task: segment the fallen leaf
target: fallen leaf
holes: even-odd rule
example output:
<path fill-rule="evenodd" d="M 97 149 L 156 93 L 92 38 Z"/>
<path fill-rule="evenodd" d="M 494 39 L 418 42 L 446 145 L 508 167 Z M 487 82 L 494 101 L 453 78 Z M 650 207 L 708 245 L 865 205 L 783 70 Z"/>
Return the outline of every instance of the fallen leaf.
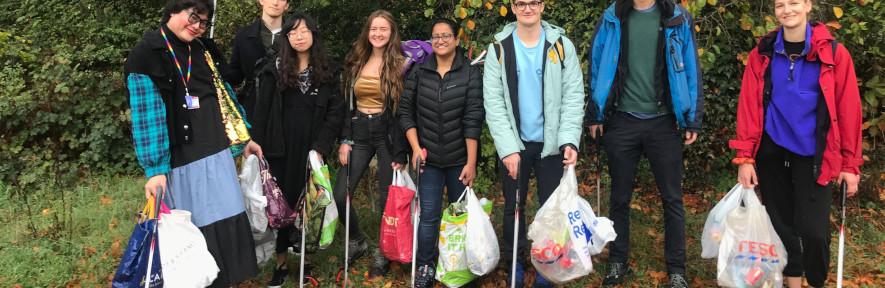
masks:
<path fill-rule="evenodd" d="M 99 201 L 102 206 L 107 206 L 113 203 L 112 198 L 107 196 L 108 195 L 103 195 L 100 197 L 100 201 Z"/>
<path fill-rule="evenodd" d="M 667 278 L 667 273 L 662 271 L 649 271 L 648 273 L 650 278 L 652 279 L 653 283 L 658 284 L 665 283 Z"/>

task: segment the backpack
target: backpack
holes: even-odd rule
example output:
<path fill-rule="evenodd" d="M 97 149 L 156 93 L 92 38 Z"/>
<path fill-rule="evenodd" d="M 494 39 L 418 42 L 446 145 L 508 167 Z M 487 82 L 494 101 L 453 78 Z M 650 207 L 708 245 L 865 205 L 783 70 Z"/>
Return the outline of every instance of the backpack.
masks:
<path fill-rule="evenodd" d="M 407 75 L 411 68 L 416 65 L 425 63 L 433 54 L 432 46 L 429 42 L 421 40 L 407 40 L 401 42 L 401 48 L 403 52 L 403 56 L 407 59 L 403 71 L 403 75 Z"/>

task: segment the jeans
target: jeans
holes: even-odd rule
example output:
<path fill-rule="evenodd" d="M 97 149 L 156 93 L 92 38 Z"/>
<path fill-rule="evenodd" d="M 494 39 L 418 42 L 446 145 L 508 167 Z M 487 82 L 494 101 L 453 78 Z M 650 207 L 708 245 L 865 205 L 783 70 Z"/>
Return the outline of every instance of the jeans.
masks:
<path fill-rule="evenodd" d="M 518 252 L 517 259 L 522 263 L 527 257 L 529 243 L 526 237 L 526 221 L 524 212 L 530 177 L 534 174 L 537 180 L 537 187 L 536 196 L 542 206 L 559 184 L 563 174 L 562 154 L 551 155 L 544 157 L 540 156 L 544 143 L 525 142 L 525 150 L 520 152 L 519 199 L 519 208 L 521 212 L 519 216 Z M 509 176 L 507 169 L 502 162 L 498 164 L 501 175 L 505 199 L 503 218 L 503 243 L 501 261 L 509 267 L 512 262 L 513 241 L 517 183 L 514 179 Z"/>
<path fill-rule="evenodd" d="M 447 191 L 447 203 L 452 203 L 458 200 L 462 193 L 465 189 L 465 185 L 458 179 L 464 166 L 459 166 L 443 168 L 428 165 L 423 167 L 423 171 L 420 176 L 418 190 L 420 202 L 420 211 L 418 233 L 418 249 L 416 257 L 418 266 L 429 265 L 435 268 L 438 255 L 438 243 L 443 205 L 442 199 L 443 189 Z"/>
<path fill-rule="evenodd" d="M 609 263 L 624 263 L 628 262 L 630 231 L 629 227 L 630 207 L 638 162 L 643 154 L 648 158 L 663 204 L 665 223 L 665 258 L 668 274 L 685 273 L 685 229 L 684 210 L 681 186 L 683 174 L 683 141 L 672 114 L 650 119 L 640 119 L 623 112 L 616 112 L 606 125 L 604 134 L 605 148 L 609 161 L 609 167 L 612 180 L 610 200 L 611 217 L 617 237 L 610 246 Z"/>
<path fill-rule="evenodd" d="M 832 189 L 831 185 L 823 186 L 816 183 L 817 176 L 813 173 L 814 157 L 803 157 L 795 154 L 773 142 L 767 134 L 763 134 L 756 160 L 758 172 L 759 189 L 762 197 L 761 201 L 769 215 L 775 230 L 786 248 L 788 260 L 783 272 L 786 277 L 800 277 L 804 274 L 809 284 L 814 287 L 824 287 L 828 274 L 829 258 L 830 227 L 829 220 Z"/>
<path fill-rule="evenodd" d="M 355 192 L 360 180 L 373 157 L 377 156 L 377 176 L 379 196 L 375 204 L 378 211 L 383 211 L 387 200 L 388 188 L 392 181 L 393 171 L 391 167 L 392 158 L 387 148 L 386 142 L 387 132 L 387 122 L 386 117 L 375 115 L 366 115 L 358 112 L 353 121 L 353 141 L 351 154 L 348 160 L 348 165 L 340 167 L 336 183 L 333 189 L 336 203 L 340 216 L 340 221 L 346 225 L 345 208 L 346 195 L 345 190 L 348 177 L 350 178 L 350 193 Z M 351 222 L 349 226 L 351 240 L 363 240 L 365 236 L 360 228 L 358 215 L 352 204 L 350 210 L 350 218 Z M 379 213 L 373 216 L 380 218 L 383 213 Z"/>

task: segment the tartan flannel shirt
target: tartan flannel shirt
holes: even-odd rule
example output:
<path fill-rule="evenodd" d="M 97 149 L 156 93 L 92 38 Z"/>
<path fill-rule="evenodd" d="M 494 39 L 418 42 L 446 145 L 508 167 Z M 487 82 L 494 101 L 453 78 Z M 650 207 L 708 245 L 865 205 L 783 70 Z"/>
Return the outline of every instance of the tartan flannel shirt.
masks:
<path fill-rule="evenodd" d="M 149 76 L 142 74 L 132 73 L 127 76 L 127 86 L 129 91 L 132 123 L 132 135 L 138 161 L 144 170 L 147 178 L 168 173 L 171 169 L 171 153 L 169 135 L 166 116 L 166 108 L 158 89 Z"/>

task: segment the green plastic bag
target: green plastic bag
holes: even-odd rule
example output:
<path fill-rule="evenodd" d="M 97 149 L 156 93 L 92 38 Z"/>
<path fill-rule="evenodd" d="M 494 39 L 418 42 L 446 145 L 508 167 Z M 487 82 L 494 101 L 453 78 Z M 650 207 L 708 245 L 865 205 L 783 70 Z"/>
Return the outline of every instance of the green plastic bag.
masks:
<path fill-rule="evenodd" d="M 466 211 L 459 213 L 456 208 L 457 205 L 453 204 L 444 210 L 440 230 L 439 242 L 438 246 L 439 250 L 439 257 L 436 272 L 436 279 L 441 283 L 449 287 L 460 287 L 469 283 L 477 277 L 470 272 L 467 261 L 466 252 L 466 227 L 467 215 Z"/>

